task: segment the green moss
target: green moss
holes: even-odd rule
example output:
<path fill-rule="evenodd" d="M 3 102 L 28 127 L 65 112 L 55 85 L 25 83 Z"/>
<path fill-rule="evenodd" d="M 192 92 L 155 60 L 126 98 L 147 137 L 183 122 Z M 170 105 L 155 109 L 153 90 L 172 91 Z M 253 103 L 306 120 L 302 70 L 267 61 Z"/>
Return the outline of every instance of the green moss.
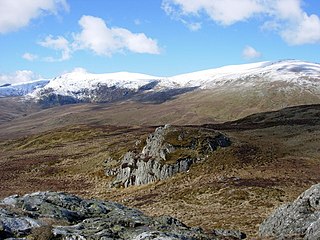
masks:
<path fill-rule="evenodd" d="M 198 155 L 197 151 L 190 149 L 178 149 L 170 153 L 166 156 L 166 160 L 163 162 L 166 164 L 173 164 L 177 162 L 178 160 L 183 159 L 190 158 L 194 159 L 198 157 L 199 153 Z"/>
<path fill-rule="evenodd" d="M 168 132 L 165 137 L 165 141 L 174 146 L 182 147 L 186 147 L 191 146 L 199 134 L 200 133 L 196 130 L 178 128 L 178 129 Z"/>

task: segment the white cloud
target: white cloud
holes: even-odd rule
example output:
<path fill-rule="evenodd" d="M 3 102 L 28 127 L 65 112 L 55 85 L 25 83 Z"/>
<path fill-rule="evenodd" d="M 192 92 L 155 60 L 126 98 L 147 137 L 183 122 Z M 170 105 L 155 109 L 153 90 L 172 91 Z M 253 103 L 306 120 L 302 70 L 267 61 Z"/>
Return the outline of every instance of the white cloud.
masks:
<path fill-rule="evenodd" d="M 269 0 L 275 3 L 271 6 L 275 6 L 270 11 L 274 18 L 274 26 L 273 30 L 279 33 L 282 38 L 290 45 L 298 45 L 307 44 L 320 43 L 320 17 L 314 14 L 308 15 L 302 8 L 302 0 Z"/>
<path fill-rule="evenodd" d="M 263 55 L 251 46 L 246 46 L 243 50 L 242 54 L 245 59 L 249 60 L 258 58 L 262 56 Z"/>
<path fill-rule="evenodd" d="M 174 18 L 178 18 L 190 15 L 198 16 L 202 13 L 206 14 L 214 21 L 222 25 L 230 25 L 235 23 L 239 21 L 243 21 L 251 17 L 256 14 L 261 13 L 263 10 L 262 6 L 259 4 L 257 0 L 222 0 L 224 1 L 216 0 L 201 0 L 197 1 L 191 0 L 163 0 L 162 7 L 167 14 L 173 16 Z"/>
<path fill-rule="evenodd" d="M 224 26 L 228 26 L 239 22 L 246 21 L 255 17 L 264 22 L 262 26 L 262 30 L 272 30 L 276 32 L 290 45 L 296 45 L 314 43 L 320 43 L 320 19 L 318 15 L 312 14 L 310 15 L 305 12 L 302 7 L 302 0 L 217 0 L 200 0 L 196 1 L 192 0 L 162 0 L 162 9 L 171 17 L 182 22 L 188 26 L 193 23 L 195 19 L 199 20 L 204 14 L 216 23 Z"/>
<path fill-rule="evenodd" d="M 79 22 L 80 27 L 81 25 L 82 31 L 74 35 L 75 40 L 73 44 L 75 49 L 88 49 L 94 52 L 99 55 L 105 55 L 110 56 L 115 53 L 120 52 L 127 50 L 137 53 L 159 54 L 160 50 L 156 40 L 149 38 L 143 33 L 133 33 L 127 29 L 121 28 L 109 28 L 106 24 L 104 20 L 100 18 L 91 16 L 82 16 Z"/>
<path fill-rule="evenodd" d="M 70 59 L 71 55 L 70 43 L 69 42 L 67 39 L 61 36 L 59 36 L 55 38 L 53 36 L 49 35 L 44 40 L 39 42 L 39 45 L 56 50 L 61 51 L 61 56 L 62 57 L 58 58 L 47 57 L 46 60 L 51 62 L 56 61 L 62 61 Z"/>
<path fill-rule="evenodd" d="M 57 14 L 61 10 L 68 10 L 68 5 L 66 0 L 31 0 L 33 1 L 27 0 L 0 0 L 0 33 L 6 33 L 17 30 L 28 25 L 29 25 L 30 21 L 44 15 L 49 14 Z"/>
<path fill-rule="evenodd" d="M 282 37 L 288 44 L 293 45 L 311 44 L 316 43 L 320 43 L 320 18 L 316 15 L 312 15 L 308 16 L 307 14 L 303 14 L 303 16 L 296 24 L 292 24 L 291 26 L 286 29 L 282 30 L 280 33 Z"/>
<path fill-rule="evenodd" d="M 44 47 L 59 51 L 62 53 L 60 58 L 47 57 L 43 59 L 46 61 L 52 62 L 55 61 L 62 61 L 70 59 L 73 52 L 83 50 L 89 50 L 99 55 L 111 56 L 115 53 L 128 51 L 136 53 L 160 54 L 160 49 L 157 43 L 157 41 L 148 37 L 143 33 L 134 33 L 124 28 L 109 28 L 103 19 L 91 16 L 82 16 L 79 22 L 81 29 L 81 31 L 77 33 L 73 33 L 73 39 L 69 41 L 69 40 L 62 36 L 54 37 L 50 35 L 38 43 L 40 45 Z"/>
<path fill-rule="evenodd" d="M 88 72 L 87 69 L 86 69 L 82 67 L 77 67 L 73 69 L 72 72 L 83 73 L 87 73 Z"/>
<path fill-rule="evenodd" d="M 25 53 L 22 55 L 22 58 L 29 61 L 33 61 L 39 58 L 38 57 L 38 56 L 34 54 L 28 53 L 29 52 Z"/>
<path fill-rule="evenodd" d="M 40 79 L 42 78 L 41 76 L 29 70 L 20 70 L 10 74 L 6 75 L 4 74 L 0 74 L 0 85 L 7 84 L 11 84 L 18 83 L 27 82 Z"/>

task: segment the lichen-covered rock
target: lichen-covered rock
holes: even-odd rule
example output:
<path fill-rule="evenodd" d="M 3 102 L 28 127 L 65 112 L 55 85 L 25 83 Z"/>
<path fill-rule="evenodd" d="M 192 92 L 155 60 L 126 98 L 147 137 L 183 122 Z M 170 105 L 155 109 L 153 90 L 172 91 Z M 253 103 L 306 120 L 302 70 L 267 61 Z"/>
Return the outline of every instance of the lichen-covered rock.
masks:
<path fill-rule="evenodd" d="M 90 200 L 85 200 L 70 194 L 51 192 L 37 192 L 20 197 L 16 195 L 3 199 L 0 203 L 0 239 L 39 239 L 40 235 L 42 240 L 44 235 L 49 236 L 45 239 L 68 240 L 84 240 L 117 239 L 136 240 L 140 239 L 193 240 L 225 239 L 225 234 L 215 234 L 218 232 L 206 233 L 200 228 L 190 228 L 178 220 L 168 216 L 165 216 L 153 218 L 145 215 L 139 210 L 131 209 L 116 203 L 108 201 Z"/>
<path fill-rule="evenodd" d="M 0 239 L 3 239 L 9 237 L 16 236 L 18 237 L 26 235 L 30 233 L 32 228 L 40 227 L 42 223 L 38 221 L 27 216 L 20 216 L 4 209 L 0 209 Z"/>
<path fill-rule="evenodd" d="M 113 187 L 126 187 L 134 185 L 141 185 L 146 184 L 160 180 L 166 179 L 177 173 L 188 171 L 191 165 L 196 162 L 203 160 L 215 151 L 219 147 L 228 147 L 231 143 L 228 137 L 218 132 L 206 129 L 181 127 L 173 127 L 167 124 L 166 126 L 157 128 L 153 134 L 150 134 L 146 140 L 146 144 L 140 153 L 128 152 L 122 157 L 120 166 L 114 169 L 106 169 L 106 175 L 111 176 L 116 176 L 115 181 L 110 185 Z"/>
<path fill-rule="evenodd" d="M 215 229 L 213 232 L 214 235 L 227 238 L 230 239 L 244 239 L 246 238 L 246 234 L 238 230 L 231 230 L 219 229 Z"/>
<path fill-rule="evenodd" d="M 166 125 L 163 127 L 158 127 L 153 134 L 150 134 L 148 138 L 146 140 L 146 144 L 142 151 L 142 156 L 148 157 L 150 158 L 166 160 L 166 155 L 174 151 L 175 149 L 171 144 L 165 141 L 165 137 L 169 131 L 172 131 L 172 127 L 169 126 L 171 125 Z"/>
<path fill-rule="evenodd" d="M 266 219 L 260 226 L 259 233 L 261 237 L 272 237 L 278 239 L 306 239 L 311 240 L 316 239 L 320 239 L 320 184 L 314 185 L 302 194 L 292 203 L 284 205 L 279 208 Z"/>

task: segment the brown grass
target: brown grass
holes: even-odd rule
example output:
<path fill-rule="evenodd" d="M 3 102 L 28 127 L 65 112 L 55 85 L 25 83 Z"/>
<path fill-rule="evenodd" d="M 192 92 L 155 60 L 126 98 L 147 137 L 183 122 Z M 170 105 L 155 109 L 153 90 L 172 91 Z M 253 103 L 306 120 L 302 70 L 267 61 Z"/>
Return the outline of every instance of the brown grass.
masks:
<path fill-rule="evenodd" d="M 7 139 L 0 140 L 0 192 L 1 198 L 16 193 L 20 194 L 41 190 L 64 191 L 78 194 L 85 197 L 115 200 L 128 206 L 138 208 L 150 215 L 156 216 L 165 214 L 174 216 L 191 226 L 200 226 L 208 230 L 215 228 L 224 228 L 239 229 L 247 233 L 250 238 L 256 237 L 259 224 L 273 209 L 286 202 L 291 201 L 311 185 L 320 181 L 320 160 L 319 156 L 320 128 L 318 124 L 311 124 L 307 121 L 298 125 L 285 124 L 273 126 L 256 126 L 251 128 L 229 127 L 220 130 L 230 136 L 233 143 L 230 147 L 221 149 L 204 161 L 193 165 L 188 172 L 179 174 L 170 179 L 143 186 L 120 189 L 108 189 L 109 184 L 113 179 L 104 175 L 104 169 L 107 164 L 117 165 L 117 159 L 129 149 L 141 148 L 143 144 L 135 145 L 136 141 L 145 139 L 147 135 L 153 131 L 154 127 L 124 127 L 103 125 L 71 125 L 21 137 L 15 137 L 19 128 Z M 115 162 L 105 163 L 110 156 L 114 158 Z M 300 112 L 307 119 L 306 112 Z M 275 117 L 268 116 L 269 122 Z M 298 116 L 293 113 L 292 117 Z"/>

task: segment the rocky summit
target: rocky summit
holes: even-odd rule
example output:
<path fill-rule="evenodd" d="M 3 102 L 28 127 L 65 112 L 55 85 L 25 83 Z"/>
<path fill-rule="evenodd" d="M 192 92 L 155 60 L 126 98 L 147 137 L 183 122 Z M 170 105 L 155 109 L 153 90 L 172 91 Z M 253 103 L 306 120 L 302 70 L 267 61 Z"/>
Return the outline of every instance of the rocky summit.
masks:
<path fill-rule="evenodd" d="M 168 216 L 164 216 L 153 218 L 146 216 L 140 210 L 131 209 L 119 204 L 109 201 L 89 200 L 85 200 L 71 194 L 52 192 L 38 192 L 22 196 L 14 195 L 6 198 L 0 201 L 0 239 L 33 239 L 37 240 L 54 239 L 72 240 L 99 239 L 109 240 L 116 239 L 149 240 L 147 239 L 177 240 L 181 239 L 185 240 L 228 239 L 244 239 L 246 235 L 238 231 L 214 230 L 210 233 L 206 233 L 200 228 L 190 228 L 178 220 Z"/>
<path fill-rule="evenodd" d="M 302 194 L 293 202 L 289 204 L 284 205 L 279 208 L 260 225 L 259 233 L 262 238 L 269 238 L 271 237 L 277 239 L 304 239 L 309 240 L 320 239 L 320 184 L 316 184 Z"/>
<path fill-rule="evenodd" d="M 112 187 L 126 187 L 134 185 L 141 185 L 146 184 L 160 180 L 166 179 L 180 172 L 184 172 L 188 171 L 192 164 L 204 160 L 219 147 L 228 147 L 231 143 L 230 139 L 221 133 L 211 130 L 198 128 L 194 129 L 182 128 L 167 125 L 156 129 L 154 133 L 149 135 L 141 152 L 137 150 L 127 152 L 120 161 L 120 165 L 111 169 L 109 167 L 106 171 L 106 176 L 116 176 L 116 180 L 112 183 Z M 142 145 L 139 141 L 136 145 Z M 109 159 L 110 163 L 114 160 Z"/>

